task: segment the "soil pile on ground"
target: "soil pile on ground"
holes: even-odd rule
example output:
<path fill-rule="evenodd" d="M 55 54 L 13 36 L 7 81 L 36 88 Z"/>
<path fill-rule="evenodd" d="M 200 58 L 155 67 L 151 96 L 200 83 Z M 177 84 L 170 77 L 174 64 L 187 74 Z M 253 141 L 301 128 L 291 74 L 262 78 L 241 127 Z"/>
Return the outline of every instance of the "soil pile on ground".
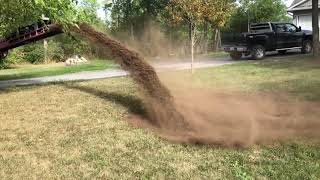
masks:
<path fill-rule="evenodd" d="M 140 85 L 142 92 L 144 90 L 146 107 L 148 118 L 154 124 L 159 127 L 164 128 L 168 128 L 175 131 L 182 129 L 188 128 L 188 126 L 185 122 L 183 116 L 176 110 L 173 98 L 170 93 L 168 89 L 161 83 L 153 67 L 146 62 L 139 54 L 129 49 L 120 43 L 112 39 L 105 34 L 95 30 L 90 26 L 86 24 L 81 24 L 78 28 L 74 28 L 73 31 L 80 34 L 87 39 L 92 43 L 99 46 L 100 49 L 102 49 L 105 57 L 112 57 L 116 62 L 120 64 L 121 68 L 129 72 L 131 77 Z"/>

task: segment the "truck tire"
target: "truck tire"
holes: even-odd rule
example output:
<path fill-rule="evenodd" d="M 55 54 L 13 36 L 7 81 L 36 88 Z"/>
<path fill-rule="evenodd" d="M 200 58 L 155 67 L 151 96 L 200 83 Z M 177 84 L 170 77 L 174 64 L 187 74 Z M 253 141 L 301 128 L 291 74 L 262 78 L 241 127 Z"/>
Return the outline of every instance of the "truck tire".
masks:
<path fill-rule="evenodd" d="M 287 51 L 288 50 L 280 50 L 277 52 L 281 55 L 285 55 Z"/>
<path fill-rule="evenodd" d="M 260 45 L 256 45 L 252 47 L 251 52 L 252 59 L 256 60 L 260 60 L 264 59 L 266 55 L 266 51 L 264 47 Z"/>
<path fill-rule="evenodd" d="M 313 50 L 313 45 L 311 40 L 305 40 L 302 45 L 302 49 L 301 50 L 302 54 L 308 54 L 312 52 Z"/>
<path fill-rule="evenodd" d="M 4 51 L 6 52 L 0 52 L 0 60 L 2 60 L 6 58 L 8 54 L 8 51 Z"/>
<path fill-rule="evenodd" d="M 236 52 L 232 52 L 231 54 L 230 52 L 230 57 L 234 60 L 240 60 L 242 56 L 242 53 Z"/>

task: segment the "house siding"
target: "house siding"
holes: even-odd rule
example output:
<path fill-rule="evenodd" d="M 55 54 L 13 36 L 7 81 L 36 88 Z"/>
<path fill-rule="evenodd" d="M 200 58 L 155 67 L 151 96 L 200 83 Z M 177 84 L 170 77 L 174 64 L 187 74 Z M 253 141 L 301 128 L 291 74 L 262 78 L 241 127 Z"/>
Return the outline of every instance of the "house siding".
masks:
<path fill-rule="evenodd" d="M 298 26 L 302 26 L 300 27 L 304 30 L 313 30 L 312 23 L 312 0 L 306 0 L 308 1 L 302 0 L 294 0 L 294 1 L 288 11 L 289 12 L 293 13 L 293 23 Z M 320 12 L 319 14 L 319 25 L 320 23 Z M 319 8 L 320 6 L 320 1 L 319 3 Z M 319 32 L 320 34 L 320 31 Z"/>
<path fill-rule="evenodd" d="M 308 10 L 305 10 L 301 11 L 295 11 L 293 14 L 293 21 L 295 25 L 300 26 L 303 28 L 301 29 L 308 30 L 312 30 L 312 13 Z M 319 22 L 320 24 L 320 21 Z"/>

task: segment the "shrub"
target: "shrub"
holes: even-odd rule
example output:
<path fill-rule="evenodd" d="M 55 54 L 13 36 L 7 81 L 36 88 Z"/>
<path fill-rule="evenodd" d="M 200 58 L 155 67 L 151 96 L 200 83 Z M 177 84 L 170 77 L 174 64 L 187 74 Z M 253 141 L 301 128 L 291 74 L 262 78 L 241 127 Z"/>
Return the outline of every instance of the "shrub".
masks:
<path fill-rule="evenodd" d="M 10 50 L 8 55 L 5 59 L 0 61 L 0 69 L 3 69 L 8 68 L 13 65 L 24 61 L 24 54 L 22 48 L 15 48 L 17 49 Z"/>
<path fill-rule="evenodd" d="M 52 61 L 58 62 L 62 62 L 65 58 L 63 48 L 61 47 L 61 43 L 58 42 L 53 40 L 49 40 L 51 41 L 48 41 L 48 59 Z"/>
<path fill-rule="evenodd" d="M 25 53 L 24 59 L 28 62 L 35 64 L 37 64 L 45 62 L 45 53 L 44 48 L 42 43 L 40 43 L 41 41 L 39 42 L 24 46 L 24 55 Z"/>

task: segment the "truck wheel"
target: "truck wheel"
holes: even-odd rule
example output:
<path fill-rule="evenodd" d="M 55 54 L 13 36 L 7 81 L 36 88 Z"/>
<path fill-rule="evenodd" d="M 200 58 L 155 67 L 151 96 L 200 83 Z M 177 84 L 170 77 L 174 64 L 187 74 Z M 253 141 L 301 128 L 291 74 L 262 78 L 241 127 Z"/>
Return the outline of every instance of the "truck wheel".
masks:
<path fill-rule="evenodd" d="M 301 50 L 302 54 L 308 54 L 312 52 L 313 48 L 313 46 L 312 41 L 308 40 L 307 40 L 303 42 L 303 45 Z"/>
<path fill-rule="evenodd" d="M 242 55 L 242 53 L 236 52 L 232 52 L 231 54 L 230 52 L 230 56 L 233 60 L 237 60 L 241 59 Z"/>
<path fill-rule="evenodd" d="M 257 45 L 253 47 L 251 51 L 252 58 L 255 60 L 261 60 L 265 58 L 266 52 L 264 47 L 260 45 Z"/>
<path fill-rule="evenodd" d="M 0 60 L 2 60 L 6 58 L 8 54 L 8 51 L 4 51 L 6 52 L 0 52 Z"/>
<path fill-rule="evenodd" d="M 280 50 L 277 52 L 281 55 L 285 55 L 287 51 L 288 50 Z"/>

